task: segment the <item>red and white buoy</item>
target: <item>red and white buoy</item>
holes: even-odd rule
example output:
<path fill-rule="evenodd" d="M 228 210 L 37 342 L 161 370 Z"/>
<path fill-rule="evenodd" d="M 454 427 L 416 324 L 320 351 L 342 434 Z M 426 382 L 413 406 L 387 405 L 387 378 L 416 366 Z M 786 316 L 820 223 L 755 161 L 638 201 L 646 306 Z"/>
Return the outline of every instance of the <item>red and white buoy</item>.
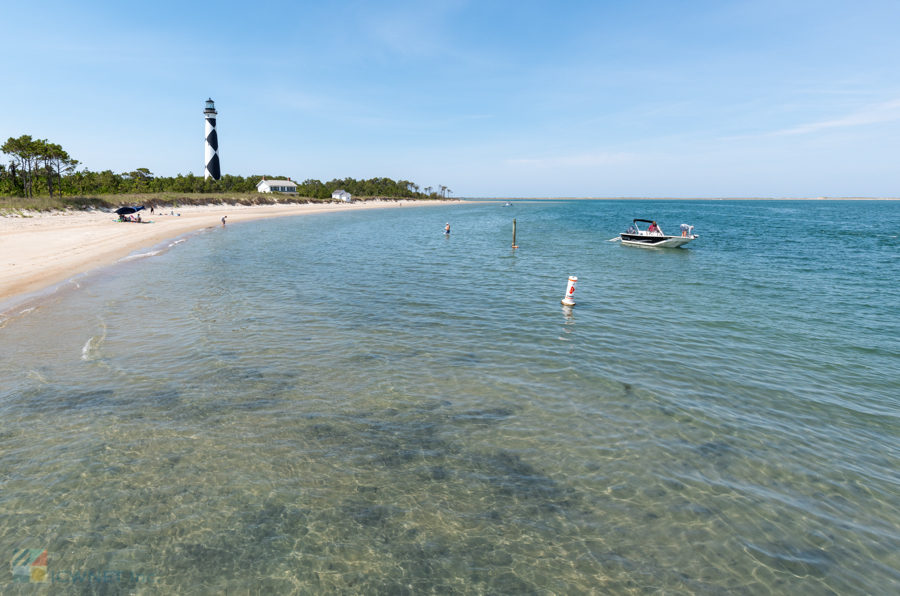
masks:
<path fill-rule="evenodd" d="M 578 279 L 574 276 L 570 276 L 568 279 L 568 283 L 565 297 L 561 301 L 562 304 L 568 306 L 573 306 L 576 304 L 573 297 Z"/>

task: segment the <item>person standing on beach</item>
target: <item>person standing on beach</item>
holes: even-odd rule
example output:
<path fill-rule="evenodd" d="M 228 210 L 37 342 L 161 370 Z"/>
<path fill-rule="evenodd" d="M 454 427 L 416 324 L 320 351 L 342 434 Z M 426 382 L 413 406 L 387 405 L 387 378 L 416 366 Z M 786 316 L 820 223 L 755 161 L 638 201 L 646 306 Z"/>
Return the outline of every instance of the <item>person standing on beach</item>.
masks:
<path fill-rule="evenodd" d="M 151 205 L 150 214 L 153 215 L 154 213 L 154 205 Z"/>
<path fill-rule="evenodd" d="M 445 227 L 445 234 L 448 235 L 450 234 L 450 226 L 449 222 L 448 222 Z"/>
<path fill-rule="evenodd" d="M 221 220 L 222 222 L 223 227 L 225 227 L 227 215 L 225 216 L 223 216 Z"/>

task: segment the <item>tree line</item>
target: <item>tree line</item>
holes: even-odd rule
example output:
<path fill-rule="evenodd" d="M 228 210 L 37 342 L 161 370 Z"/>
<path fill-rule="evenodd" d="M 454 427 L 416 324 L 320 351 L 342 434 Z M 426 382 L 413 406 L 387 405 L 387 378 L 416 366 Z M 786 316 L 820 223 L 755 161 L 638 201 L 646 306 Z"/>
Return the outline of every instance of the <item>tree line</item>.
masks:
<path fill-rule="evenodd" d="M 0 151 L 13 157 L 8 167 L 0 164 L 0 193 L 8 188 L 15 193 L 20 190 L 20 196 L 34 197 L 36 184 L 45 184 L 44 190 L 53 196 L 55 181 L 57 194 L 61 194 L 63 177 L 72 174 L 80 162 L 71 158 L 61 146 L 44 140 L 35 140 L 29 135 L 24 135 L 16 139 L 11 137 L 0 147 Z"/>
<path fill-rule="evenodd" d="M 116 173 L 110 170 L 95 172 L 85 168 L 78 170 L 80 162 L 70 156 L 60 145 L 24 135 L 18 138 L 10 138 L 0 147 L 0 151 L 11 158 L 8 164 L 0 164 L 0 196 L 33 197 L 37 195 L 78 196 L 117 194 L 172 193 L 256 193 L 258 182 L 264 179 L 289 179 L 284 176 L 260 175 L 244 176 L 224 175 L 218 181 L 190 174 L 171 177 L 156 176 L 147 168 L 137 168 L 132 172 Z M 328 182 L 312 179 L 296 182 L 299 196 L 327 200 L 335 190 L 342 189 L 354 196 L 404 198 L 437 198 L 448 197 L 452 191 L 445 186 L 421 188 L 418 184 L 409 181 L 378 177 L 367 180 L 357 180 L 353 178 L 335 179 Z"/>
<path fill-rule="evenodd" d="M 318 180 L 308 179 L 296 184 L 298 195 L 314 198 L 330 198 L 332 193 L 336 190 L 344 190 L 355 196 L 364 197 L 419 198 L 445 198 L 451 191 L 445 186 L 441 186 L 439 192 L 430 187 L 423 188 L 412 182 L 403 180 L 395 181 L 389 178 L 383 178 L 379 177 L 366 180 L 358 180 L 349 177 L 342 179 L 335 179 L 324 183 Z"/>

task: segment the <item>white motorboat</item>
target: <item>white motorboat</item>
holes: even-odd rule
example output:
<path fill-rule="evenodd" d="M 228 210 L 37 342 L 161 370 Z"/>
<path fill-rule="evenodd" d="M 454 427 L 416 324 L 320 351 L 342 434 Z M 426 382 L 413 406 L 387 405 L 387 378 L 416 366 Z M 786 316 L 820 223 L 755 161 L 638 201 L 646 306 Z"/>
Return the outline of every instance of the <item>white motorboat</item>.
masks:
<path fill-rule="evenodd" d="M 693 234 L 693 226 L 681 224 L 682 236 L 667 236 L 655 221 L 642 219 L 634 219 L 633 224 L 627 231 L 620 234 L 620 239 L 623 245 L 659 248 L 675 248 L 683 246 L 700 237 Z M 638 222 L 650 224 L 646 230 L 641 230 Z"/>

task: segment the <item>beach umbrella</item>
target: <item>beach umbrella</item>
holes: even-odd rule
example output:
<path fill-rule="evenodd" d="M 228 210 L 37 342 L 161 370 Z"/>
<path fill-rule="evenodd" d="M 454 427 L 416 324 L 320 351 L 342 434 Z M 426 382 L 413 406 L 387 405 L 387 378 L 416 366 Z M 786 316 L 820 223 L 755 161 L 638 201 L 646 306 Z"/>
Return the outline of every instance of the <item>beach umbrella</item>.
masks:
<path fill-rule="evenodd" d="M 115 213 L 121 215 L 131 214 L 143 209 L 144 209 L 144 206 L 140 206 L 136 208 L 134 207 L 122 207 L 116 210 Z"/>

